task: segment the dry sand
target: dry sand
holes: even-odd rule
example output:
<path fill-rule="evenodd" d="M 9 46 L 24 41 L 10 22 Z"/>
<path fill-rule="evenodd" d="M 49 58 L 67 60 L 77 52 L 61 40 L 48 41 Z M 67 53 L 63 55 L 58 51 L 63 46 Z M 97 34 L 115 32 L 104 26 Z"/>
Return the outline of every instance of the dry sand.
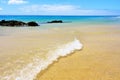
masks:
<path fill-rule="evenodd" d="M 77 51 L 71 55 L 59 59 L 59 61 L 58 61 L 53 64 L 49 66 L 49 68 L 43 71 L 39 74 L 37 76 L 36 80 L 120 80 L 120 30 L 119 25 L 115 26 L 116 25 L 100 25 L 96 27 L 96 25 L 94 25 L 92 26 L 83 27 L 77 28 L 68 28 L 71 30 L 66 29 L 66 31 L 74 30 L 73 31 L 73 32 L 79 39 L 82 43 L 83 43 L 84 47 L 81 51 Z"/>

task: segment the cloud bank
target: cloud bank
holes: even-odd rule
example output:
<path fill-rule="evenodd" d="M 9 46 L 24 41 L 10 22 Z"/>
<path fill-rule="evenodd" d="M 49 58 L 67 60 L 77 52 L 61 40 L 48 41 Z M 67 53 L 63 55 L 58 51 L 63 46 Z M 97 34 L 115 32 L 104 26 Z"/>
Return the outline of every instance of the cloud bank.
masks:
<path fill-rule="evenodd" d="M 48 15 L 109 15 L 116 14 L 115 11 L 105 10 L 94 10 L 90 9 L 92 10 L 88 9 L 83 9 L 77 6 L 71 5 L 53 5 L 46 4 L 42 5 L 31 5 L 25 6 L 20 8 L 21 11 L 28 14 L 32 14 L 41 15 L 41 14 Z"/>
<path fill-rule="evenodd" d="M 23 0 L 9 0 L 8 3 L 9 4 L 23 4 L 28 2 L 24 0 Z"/>
<path fill-rule="evenodd" d="M 77 8 L 71 5 L 51 5 L 45 4 L 43 5 L 35 5 L 25 6 L 19 9 L 23 10 L 21 11 L 30 12 L 37 12 L 41 11 L 46 12 L 60 12 L 67 11 L 71 11 L 76 9 Z"/>

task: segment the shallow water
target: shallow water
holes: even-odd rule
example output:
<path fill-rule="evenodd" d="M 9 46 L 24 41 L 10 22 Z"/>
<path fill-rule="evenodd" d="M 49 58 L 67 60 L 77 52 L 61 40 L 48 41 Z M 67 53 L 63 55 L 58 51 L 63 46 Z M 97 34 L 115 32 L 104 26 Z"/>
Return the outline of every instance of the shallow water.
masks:
<path fill-rule="evenodd" d="M 99 37 L 99 34 L 108 34 L 112 35 L 111 32 L 114 32 L 114 28 L 111 29 L 110 25 L 111 26 L 117 27 L 118 31 L 115 30 L 115 33 L 119 32 L 119 25 L 115 25 L 105 24 L 100 25 L 83 24 L 81 25 L 80 23 L 74 24 L 62 23 L 64 24 L 52 24 L 42 25 L 39 27 L 0 27 L 0 80 L 34 80 L 32 79 L 36 77 L 36 75 L 46 68 L 55 61 L 61 56 L 66 56 L 71 53 L 72 53 L 76 50 L 80 50 L 82 48 L 83 44 L 81 44 L 81 41 L 86 43 L 87 41 L 85 40 L 90 40 L 87 42 L 90 42 L 93 35 L 93 34 L 97 34 Z M 98 26 L 100 31 L 101 29 L 101 32 L 98 31 L 97 33 L 96 29 Z M 84 39 L 80 39 L 85 36 L 88 36 Z M 105 39 L 103 39 L 104 42 L 106 39 L 106 36 L 103 36 Z M 111 41 L 115 39 L 114 38 L 110 37 Z M 100 39 L 99 38 L 95 38 L 96 41 Z M 87 34 L 90 34 L 90 36 L 85 35 Z M 107 29 L 107 33 L 106 31 Z"/>
<path fill-rule="evenodd" d="M 62 28 L 62 31 L 67 31 L 67 33 L 74 33 L 75 36 L 81 41 L 84 46 L 81 51 L 76 51 L 76 52 L 72 54 L 67 56 L 68 57 L 61 58 L 56 62 L 50 66 L 49 67 L 49 68 L 43 71 L 38 74 L 36 79 L 34 80 L 119 80 L 120 78 L 120 49 L 119 51 L 120 45 L 120 36 L 119 38 L 120 32 L 120 25 L 93 25 L 88 24 L 90 25 L 77 25 L 65 28 Z"/>
<path fill-rule="evenodd" d="M 20 27 L 21 28 L 15 27 L 0 27 L 0 80 L 33 80 L 37 74 L 38 73 L 42 70 L 46 69 L 48 65 L 52 64 L 55 61 L 61 56 L 65 56 L 75 51 L 76 50 L 80 50 L 82 47 L 82 45 L 75 35 L 71 32 L 62 31 L 58 28 L 45 28 L 43 29 L 38 27 L 34 28 Z"/>

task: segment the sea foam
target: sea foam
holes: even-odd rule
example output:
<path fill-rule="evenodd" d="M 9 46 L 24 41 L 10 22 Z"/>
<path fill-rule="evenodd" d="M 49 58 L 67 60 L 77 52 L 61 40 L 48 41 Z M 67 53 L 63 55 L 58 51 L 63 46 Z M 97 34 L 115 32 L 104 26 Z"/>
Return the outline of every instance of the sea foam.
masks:
<path fill-rule="evenodd" d="M 42 71 L 43 70 L 44 70 L 51 64 L 55 61 L 57 61 L 59 57 L 66 56 L 69 54 L 70 54 L 77 50 L 80 50 L 83 46 L 78 39 L 75 38 L 74 40 L 63 45 L 59 46 L 55 50 L 51 51 L 48 52 L 47 57 L 46 59 L 42 59 L 35 57 L 32 62 L 27 65 L 21 70 L 19 70 L 12 74 L 7 76 L 1 77 L 1 78 L 0 80 L 33 80 L 36 76 L 36 75 Z"/>

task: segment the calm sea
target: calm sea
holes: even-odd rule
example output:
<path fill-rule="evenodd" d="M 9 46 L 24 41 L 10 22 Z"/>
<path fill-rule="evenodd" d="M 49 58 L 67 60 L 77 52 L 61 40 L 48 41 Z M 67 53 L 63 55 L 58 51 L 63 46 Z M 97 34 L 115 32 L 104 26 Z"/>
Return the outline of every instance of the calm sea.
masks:
<path fill-rule="evenodd" d="M 119 24 L 120 22 L 120 16 L 47 16 L 33 15 L 0 15 L 0 20 L 18 20 L 27 22 L 31 21 L 35 21 L 40 24 L 46 24 L 46 22 L 54 20 L 63 20 L 64 23 L 80 23 L 82 24 L 87 23 L 91 23 L 97 24 L 101 23 L 99 24 L 103 23 L 101 24 L 105 23 L 114 24 L 112 23 L 117 24 Z"/>

